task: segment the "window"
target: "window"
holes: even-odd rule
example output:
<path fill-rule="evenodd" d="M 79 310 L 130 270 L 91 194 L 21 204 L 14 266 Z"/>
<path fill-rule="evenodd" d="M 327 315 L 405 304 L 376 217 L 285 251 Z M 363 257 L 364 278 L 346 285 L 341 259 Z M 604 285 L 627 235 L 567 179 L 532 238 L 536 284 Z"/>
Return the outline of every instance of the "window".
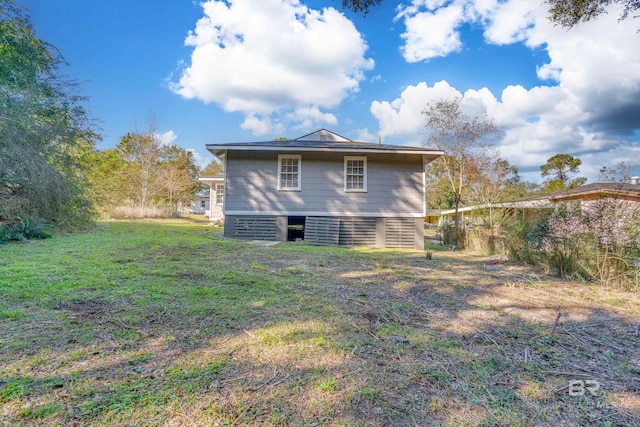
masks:
<path fill-rule="evenodd" d="M 223 204 L 224 196 L 224 184 L 216 184 L 215 188 L 216 194 L 216 205 L 221 205 Z"/>
<path fill-rule="evenodd" d="M 366 157 L 361 157 L 345 156 L 344 161 L 344 189 L 348 192 L 367 192 L 367 162 Z"/>
<path fill-rule="evenodd" d="M 279 171 L 278 176 L 278 190 L 288 190 L 299 191 L 301 187 L 300 173 L 301 169 L 301 155 L 278 155 L 278 167 Z"/>

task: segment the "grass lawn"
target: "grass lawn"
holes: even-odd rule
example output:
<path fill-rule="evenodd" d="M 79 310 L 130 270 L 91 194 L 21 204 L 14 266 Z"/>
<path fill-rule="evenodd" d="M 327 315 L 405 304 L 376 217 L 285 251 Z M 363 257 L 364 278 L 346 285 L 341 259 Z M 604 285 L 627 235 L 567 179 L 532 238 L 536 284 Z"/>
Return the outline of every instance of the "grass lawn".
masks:
<path fill-rule="evenodd" d="M 436 250 L 431 261 L 422 252 L 363 248 L 328 248 L 286 243 L 267 248 L 221 238 L 221 229 L 186 220 L 136 222 L 106 222 L 88 234 L 0 246 L 0 425 L 196 425 L 493 426 L 640 426 L 640 340 L 634 332 L 640 317 L 640 295 L 581 283 L 563 282 L 523 267 L 490 258 Z"/>

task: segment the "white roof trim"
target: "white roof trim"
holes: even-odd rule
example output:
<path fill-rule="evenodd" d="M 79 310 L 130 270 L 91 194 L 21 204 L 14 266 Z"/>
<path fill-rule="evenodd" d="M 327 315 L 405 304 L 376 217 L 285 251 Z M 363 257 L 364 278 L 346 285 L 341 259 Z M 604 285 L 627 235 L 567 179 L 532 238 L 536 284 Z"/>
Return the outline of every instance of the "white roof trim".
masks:
<path fill-rule="evenodd" d="M 433 155 L 443 155 L 444 151 L 427 149 L 421 150 L 402 150 L 367 148 L 359 148 L 317 147 L 284 147 L 246 146 L 229 146 L 207 145 L 206 148 L 210 151 L 225 151 L 229 150 L 240 151 L 258 151 L 303 152 L 330 152 L 353 153 L 380 153 L 385 154 L 389 153 L 406 154 Z"/>

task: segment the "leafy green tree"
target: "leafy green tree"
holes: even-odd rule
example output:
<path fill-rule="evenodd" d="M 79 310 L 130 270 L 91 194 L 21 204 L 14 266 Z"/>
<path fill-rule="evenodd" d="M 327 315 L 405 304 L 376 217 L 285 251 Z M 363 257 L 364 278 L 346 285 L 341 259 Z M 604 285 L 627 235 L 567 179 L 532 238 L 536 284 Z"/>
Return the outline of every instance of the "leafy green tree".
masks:
<path fill-rule="evenodd" d="M 480 155 L 488 143 L 488 137 L 497 134 L 499 130 L 492 119 L 488 116 L 484 110 L 474 115 L 470 115 L 463 111 L 461 105 L 461 97 L 450 100 L 443 99 L 430 104 L 423 112 L 426 117 L 426 123 L 427 139 L 424 144 L 433 146 L 445 152 L 446 155 L 443 160 L 444 167 L 453 197 L 453 206 L 455 210 L 454 223 L 456 233 L 457 247 L 463 247 L 463 236 L 459 224 L 459 217 L 458 212 L 465 189 L 465 184 L 476 158 Z"/>
<path fill-rule="evenodd" d="M 140 216 L 145 217 L 147 209 L 159 192 L 161 187 L 158 164 L 160 160 L 160 151 L 162 143 L 159 137 L 157 121 L 153 117 L 149 117 L 146 131 L 137 131 L 129 133 L 122 138 L 117 147 L 119 153 L 126 163 L 123 173 L 126 179 L 124 184 L 128 187 L 124 193 L 129 195 L 130 201 L 136 204 L 140 210 Z"/>
<path fill-rule="evenodd" d="M 122 137 L 116 148 L 95 153 L 92 159 L 92 166 L 88 175 L 91 183 L 89 194 L 103 214 L 131 215 L 145 217 L 148 213 L 149 208 L 161 208 L 167 215 L 177 211 L 178 204 L 191 201 L 201 186 L 197 180 L 199 171 L 191 152 L 172 144 L 164 145 L 159 137 L 156 119 L 150 118 L 148 122 L 148 130 L 131 132 Z M 128 208 L 132 205 L 136 206 L 138 214 L 132 214 Z"/>
<path fill-rule="evenodd" d="M 121 205 L 123 200 L 127 197 L 124 191 L 125 185 L 125 176 L 124 171 L 126 164 L 117 149 L 110 149 L 102 151 L 96 151 L 91 155 L 90 162 L 90 166 L 87 175 L 90 184 L 87 190 L 87 195 L 92 201 L 99 213 L 107 215 L 112 207 Z"/>
<path fill-rule="evenodd" d="M 214 177 L 219 174 L 223 172 L 223 167 L 222 163 L 221 163 L 216 160 L 212 160 L 209 164 L 206 165 L 200 174 L 200 176 L 205 177 Z"/>
<path fill-rule="evenodd" d="M 30 19 L 25 9 L 11 0 L 0 1 L 0 222 L 13 222 L 23 217 L 38 216 L 53 222 L 62 228 L 71 229 L 92 224 L 93 209 L 85 194 L 88 161 L 95 148 L 93 143 L 98 138 L 82 106 L 83 98 L 77 94 L 77 85 L 63 77 L 61 69 L 65 64 L 57 49 L 45 41 L 37 37 Z"/>
<path fill-rule="evenodd" d="M 582 177 L 571 179 L 571 175 L 579 173 L 579 167 L 582 163 L 580 159 L 567 154 L 556 154 L 547 160 L 545 164 L 540 167 L 542 177 L 547 179 L 544 184 L 543 189 L 543 193 L 551 193 L 565 190 L 577 187 L 583 185 L 587 179 Z"/>
<path fill-rule="evenodd" d="M 490 229 L 494 230 L 494 210 L 491 205 L 497 203 L 520 197 L 521 185 L 518 169 L 506 160 L 499 157 L 494 153 L 488 153 L 484 155 L 476 157 L 475 161 L 471 168 L 472 170 L 468 191 L 468 200 L 470 204 L 479 205 L 489 205 L 488 210 L 488 221 Z"/>
<path fill-rule="evenodd" d="M 454 206 L 454 196 L 446 171 L 446 163 L 452 161 L 445 155 L 426 165 L 426 170 L 425 181 L 427 190 L 426 197 L 426 205 L 428 209 L 452 209 Z"/>
<path fill-rule="evenodd" d="M 197 180 L 199 170 L 195 163 L 193 153 L 175 145 L 169 145 L 161 148 L 160 153 L 159 175 L 160 195 L 164 202 L 172 209 L 177 210 L 177 204 L 181 202 L 184 203 L 193 200 L 196 192 L 202 187 Z"/>

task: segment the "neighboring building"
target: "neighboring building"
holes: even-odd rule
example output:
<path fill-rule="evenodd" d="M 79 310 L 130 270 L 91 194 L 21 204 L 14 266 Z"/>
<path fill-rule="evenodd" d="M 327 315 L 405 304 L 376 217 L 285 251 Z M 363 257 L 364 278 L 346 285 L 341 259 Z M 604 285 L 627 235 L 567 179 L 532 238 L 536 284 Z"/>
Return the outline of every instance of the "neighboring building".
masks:
<path fill-rule="evenodd" d="M 224 174 L 219 174 L 213 177 L 203 177 L 198 179 L 209 186 L 209 191 L 207 197 L 200 199 L 195 203 L 200 203 L 202 206 L 202 211 L 197 213 L 202 213 L 212 221 L 216 220 L 223 219 L 224 191 Z"/>
<path fill-rule="evenodd" d="M 442 155 L 442 151 L 415 147 L 376 144 L 352 141 L 327 130 L 323 129 L 293 140 L 218 144 L 207 145 L 207 149 L 224 162 L 224 198 L 225 236 L 233 238 L 284 241 L 291 241 L 302 238 L 306 243 L 320 245 L 359 245 L 424 249 L 425 185 L 425 165 Z"/>
<path fill-rule="evenodd" d="M 199 214 L 208 215 L 207 213 L 209 209 L 209 200 L 210 198 L 209 191 L 197 193 L 195 199 L 189 204 L 188 212 L 194 214 Z M 181 212 L 186 212 L 186 208 L 182 205 Z"/>
<path fill-rule="evenodd" d="M 549 194 L 535 195 L 498 203 L 477 205 L 459 208 L 458 213 L 464 219 L 465 214 L 470 215 L 479 210 L 500 209 L 519 211 L 525 216 L 526 212 L 555 207 L 558 202 L 577 202 L 582 209 L 594 200 L 612 199 L 630 202 L 640 202 L 640 185 L 637 177 L 632 177 L 630 183 L 623 183 L 609 182 L 605 183 L 599 182 L 588 184 L 578 187 Z M 455 214 L 455 209 L 440 210 L 441 219 L 447 221 L 452 221 Z M 538 217 L 534 213 L 534 218 Z"/>

